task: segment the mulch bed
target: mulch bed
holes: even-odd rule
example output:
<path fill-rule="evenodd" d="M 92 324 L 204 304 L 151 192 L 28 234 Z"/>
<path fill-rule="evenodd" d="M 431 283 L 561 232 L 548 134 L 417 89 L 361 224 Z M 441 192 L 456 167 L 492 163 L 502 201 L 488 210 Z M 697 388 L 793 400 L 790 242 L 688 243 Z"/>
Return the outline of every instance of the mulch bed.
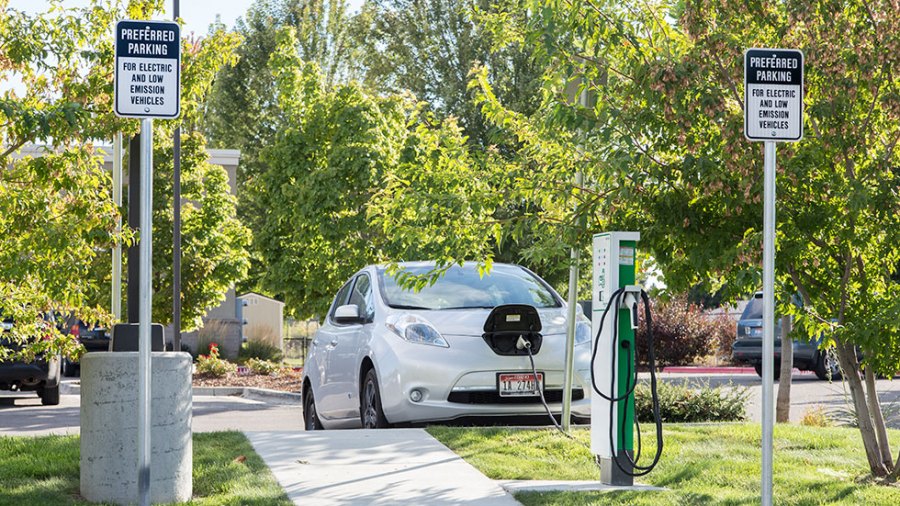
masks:
<path fill-rule="evenodd" d="M 285 369 L 267 376 L 248 373 L 244 374 L 238 373 L 228 373 L 225 377 L 215 378 L 204 375 L 194 374 L 192 383 L 194 387 L 252 387 L 299 393 L 301 389 L 301 371 Z"/>

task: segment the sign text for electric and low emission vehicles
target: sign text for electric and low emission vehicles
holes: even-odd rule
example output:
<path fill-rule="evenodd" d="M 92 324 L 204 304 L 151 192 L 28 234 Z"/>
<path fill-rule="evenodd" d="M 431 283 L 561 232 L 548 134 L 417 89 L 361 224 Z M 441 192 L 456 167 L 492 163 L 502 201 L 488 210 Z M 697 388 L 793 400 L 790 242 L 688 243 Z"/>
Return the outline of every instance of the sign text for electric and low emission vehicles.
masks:
<path fill-rule="evenodd" d="M 116 26 L 115 108 L 116 114 L 120 116 L 150 118 L 176 118 L 180 112 L 180 26 L 173 22 L 143 21 L 119 21 Z"/>
<path fill-rule="evenodd" d="M 804 77 L 803 54 L 798 50 L 774 49 L 750 49 L 745 52 L 745 136 L 750 140 L 775 141 L 799 141 L 803 135 L 803 85 Z"/>

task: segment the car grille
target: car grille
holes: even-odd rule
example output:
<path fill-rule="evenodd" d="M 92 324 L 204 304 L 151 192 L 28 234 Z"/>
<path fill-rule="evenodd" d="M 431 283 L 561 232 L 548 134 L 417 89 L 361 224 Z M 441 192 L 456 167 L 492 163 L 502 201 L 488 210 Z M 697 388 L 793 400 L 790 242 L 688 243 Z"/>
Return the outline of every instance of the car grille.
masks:
<path fill-rule="evenodd" d="M 449 402 L 465 404 L 537 404 L 541 402 L 540 396 L 505 397 L 501 397 L 497 391 L 466 391 L 464 392 L 452 392 L 448 398 Z M 562 402 L 563 390 L 546 390 L 543 394 L 548 403 Z M 572 400 L 576 401 L 584 398 L 584 391 L 580 388 L 575 388 L 572 392 Z"/>

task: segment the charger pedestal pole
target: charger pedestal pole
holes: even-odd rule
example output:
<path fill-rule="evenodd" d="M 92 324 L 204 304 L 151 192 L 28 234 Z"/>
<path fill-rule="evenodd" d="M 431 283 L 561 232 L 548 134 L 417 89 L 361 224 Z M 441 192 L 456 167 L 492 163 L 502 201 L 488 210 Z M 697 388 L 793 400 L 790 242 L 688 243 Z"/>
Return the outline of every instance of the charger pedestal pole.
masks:
<path fill-rule="evenodd" d="M 601 334 L 592 373 L 597 385 L 604 394 L 614 398 L 625 396 L 629 382 L 628 373 L 634 374 L 634 331 L 631 326 L 631 314 L 628 308 L 611 308 L 601 328 L 601 319 L 613 293 L 620 288 L 635 284 L 635 250 L 641 235 L 637 232 L 610 232 L 593 235 L 592 312 L 592 335 Z M 591 417 L 591 450 L 598 460 L 601 470 L 601 482 L 606 485 L 629 486 L 633 484 L 633 477 L 623 470 L 632 471 L 629 455 L 633 457 L 634 394 L 622 401 L 613 403 L 599 395 L 592 388 Z M 615 365 L 612 363 L 613 345 L 613 325 L 617 325 L 618 334 Z M 614 435 L 611 442 L 610 433 L 612 428 Z"/>

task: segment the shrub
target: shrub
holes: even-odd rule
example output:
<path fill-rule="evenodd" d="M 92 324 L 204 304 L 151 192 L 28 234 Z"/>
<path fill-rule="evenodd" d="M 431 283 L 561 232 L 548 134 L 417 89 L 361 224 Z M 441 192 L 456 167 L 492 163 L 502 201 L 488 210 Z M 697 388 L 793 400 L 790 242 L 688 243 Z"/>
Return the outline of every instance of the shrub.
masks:
<path fill-rule="evenodd" d="M 810 407 L 804 414 L 804 415 L 800 421 L 800 425 L 815 427 L 827 427 L 833 425 L 832 420 L 821 405 Z"/>
<path fill-rule="evenodd" d="M 224 359 L 220 358 L 218 345 L 210 342 L 208 355 L 198 355 L 196 371 L 200 375 L 208 376 L 217 378 L 226 376 L 230 372 L 236 372 L 236 365 Z"/>
<path fill-rule="evenodd" d="M 266 361 L 281 362 L 283 355 L 280 348 L 264 341 L 254 340 L 248 340 L 242 347 L 238 355 L 238 363 L 245 363 L 250 359 L 256 359 Z"/>
<path fill-rule="evenodd" d="M 280 369 L 279 365 L 273 362 L 265 360 L 260 360 L 255 358 L 251 358 L 246 361 L 247 366 L 253 374 L 265 375 L 269 375 L 274 373 Z"/>
<path fill-rule="evenodd" d="M 709 324 L 714 327 L 713 331 L 715 336 L 714 343 L 714 352 L 720 362 L 733 363 L 731 358 L 732 348 L 737 336 L 737 324 L 735 320 L 726 314 L 708 317 Z"/>
<path fill-rule="evenodd" d="M 714 353 L 724 345 L 729 348 L 735 332 L 735 326 L 727 316 L 713 318 L 705 315 L 700 306 L 689 304 L 683 296 L 661 304 L 651 300 L 651 307 L 656 363 L 658 367 L 670 365 L 686 365 L 692 363 L 697 359 Z M 636 345 L 639 363 L 648 364 L 648 349 L 647 328 L 644 316 L 643 305 L 640 305 L 639 326 Z"/>
<path fill-rule="evenodd" d="M 658 393 L 660 414 L 663 422 L 668 423 L 711 422 L 741 421 L 746 419 L 745 404 L 750 392 L 745 388 L 716 386 L 712 388 L 707 384 L 693 387 L 686 381 L 681 384 L 676 384 L 660 381 L 657 389 Z M 650 384 L 642 381 L 635 389 L 635 410 L 639 421 L 646 423 L 653 421 Z"/>

